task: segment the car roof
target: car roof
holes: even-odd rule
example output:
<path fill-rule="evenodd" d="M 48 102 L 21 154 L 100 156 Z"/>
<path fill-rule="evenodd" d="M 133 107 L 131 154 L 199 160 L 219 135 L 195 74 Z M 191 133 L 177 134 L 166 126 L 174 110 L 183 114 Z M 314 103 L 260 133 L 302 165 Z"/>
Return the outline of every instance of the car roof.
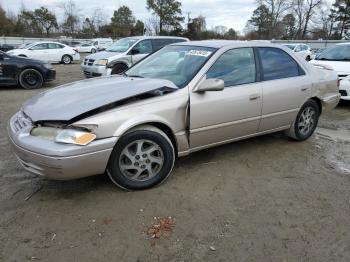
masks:
<path fill-rule="evenodd" d="M 179 39 L 186 40 L 188 41 L 189 39 L 184 37 L 168 36 L 134 36 L 132 37 L 128 37 L 126 38 L 134 39 L 138 39 L 142 40 L 147 39 Z"/>
<path fill-rule="evenodd" d="M 196 46 L 201 47 L 215 48 L 218 49 L 225 47 L 230 47 L 234 48 L 243 47 L 275 47 L 280 46 L 280 45 L 267 42 L 253 41 L 246 41 L 226 40 L 205 40 L 203 41 L 192 41 L 173 44 L 172 45 Z"/>

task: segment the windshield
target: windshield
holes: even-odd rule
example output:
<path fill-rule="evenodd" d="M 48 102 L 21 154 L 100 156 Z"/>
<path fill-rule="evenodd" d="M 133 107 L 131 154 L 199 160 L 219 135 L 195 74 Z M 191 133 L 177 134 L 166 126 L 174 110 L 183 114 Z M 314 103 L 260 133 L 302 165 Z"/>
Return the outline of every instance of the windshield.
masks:
<path fill-rule="evenodd" d="M 124 38 L 117 41 L 111 45 L 106 49 L 106 51 L 113 52 L 124 52 L 128 50 L 133 44 L 139 40 L 140 39 L 130 38 Z"/>
<path fill-rule="evenodd" d="M 292 50 L 294 50 L 296 46 L 297 45 L 284 45 L 287 47 Z"/>
<path fill-rule="evenodd" d="M 329 48 L 328 48 L 323 51 L 318 55 L 317 54 L 316 60 L 322 60 L 341 61 L 350 61 L 350 45 L 340 45 Z"/>
<path fill-rule="evenodd" d="M 213 48 L 190 46 L 167 46 L 148 57 L 128 70 L 126 73 L 127 76 L 151 78 L 164 79 L 171 81 L 180 88 L 183 88 L 190 81 L 216 50 Z"/>

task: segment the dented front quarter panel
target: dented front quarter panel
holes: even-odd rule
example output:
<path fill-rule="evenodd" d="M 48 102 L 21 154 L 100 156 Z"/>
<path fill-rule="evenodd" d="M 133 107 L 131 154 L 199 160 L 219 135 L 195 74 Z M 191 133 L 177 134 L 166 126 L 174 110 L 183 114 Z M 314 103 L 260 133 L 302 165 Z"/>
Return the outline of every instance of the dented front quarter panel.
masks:
<path fill-rule="evenodd" d="M 134 102 L 103 112 L 97 114 L 76 122 L 72 125 L 89 125 L 93 124 L 98 126 L 94 132 L 98 138 L 116 137 L 120 137 L 128 131 L 137 126 L 153 123 L 163 124 L 170 128 L 177 141 L 178 152 L 184 152 L 188 150 L 188 145 L 186 133 L 186 118 L 189 100 L 188 89 L 187 87 L 168 94 Z"/>

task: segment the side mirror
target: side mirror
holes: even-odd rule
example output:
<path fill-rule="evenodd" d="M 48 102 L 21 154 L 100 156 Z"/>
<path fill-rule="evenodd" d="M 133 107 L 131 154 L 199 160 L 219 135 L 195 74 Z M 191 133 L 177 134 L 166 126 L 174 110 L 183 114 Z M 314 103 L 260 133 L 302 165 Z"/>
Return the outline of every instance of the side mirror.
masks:
<path fill-rule="evenodd" d="M 137 48 L 133 48 L 131 51 L 131 55 L 135 55 L 140 53 L 140 50 Z"/>
<path fill-rule="evenodd" d="M 214 78 L 212 79 L 207 79 L 205 80 L 201 83 L 199 85 L 195 90 L 195 92 L 200 93 L 200 92 L 213 91 L 222 91 L 224 88 L 224 81 L 220 79 L 216 79 Z"/>

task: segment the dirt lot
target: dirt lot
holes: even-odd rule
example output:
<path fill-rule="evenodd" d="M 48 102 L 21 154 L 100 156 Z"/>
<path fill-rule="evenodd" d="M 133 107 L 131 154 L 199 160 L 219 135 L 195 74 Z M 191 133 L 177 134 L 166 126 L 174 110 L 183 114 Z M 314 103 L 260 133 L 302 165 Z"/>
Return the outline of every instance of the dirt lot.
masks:
<path fill-rule="evenodd" d="M 124 192 L 117 188 L 103 175 L 69 182 L 49 181 L 24 171 L 17 162 L 10 149 L 6 133 L 6 123 L 10 116 L 15 113 L 26 99 L 48 88 L 83 78 L 79 65 L 57 65 L 57 80 L 36 91 L 0 88 L 0 261 L 199 261 L 327 261 L 350 262 L 350 132 L 350 103 L 342 103 L 332 112 L 321 117 L 319 133 L 303 143 L 292 142 L 281 134 L 268 135 L 200 152 L 178 160 L 172 175 L 164 184 L 151 190 L 140 192 Z M 154 217 L 170 217 L 174 223 L 160 239 L 152 239 L 147 229 L 155 222 Z"/>

